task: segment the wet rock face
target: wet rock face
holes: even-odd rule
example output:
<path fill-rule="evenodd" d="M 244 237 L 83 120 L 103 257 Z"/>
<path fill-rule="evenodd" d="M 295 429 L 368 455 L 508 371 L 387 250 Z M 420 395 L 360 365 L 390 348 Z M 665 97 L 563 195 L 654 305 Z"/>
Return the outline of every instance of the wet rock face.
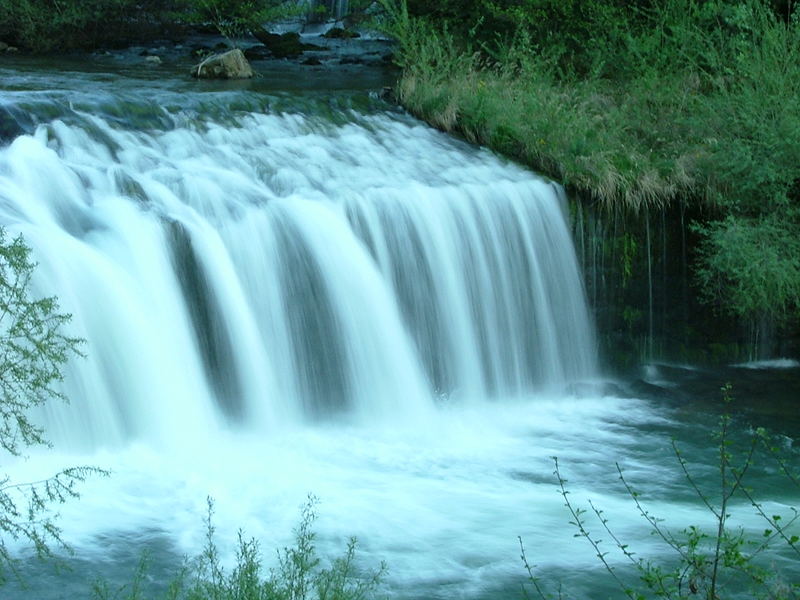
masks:
<path fill-rule="evenodd" d="M 241 50 L 234 49 L 223 53 L 212 55 L 204 60 L 199 64 L 192 68 L 192 75 L 199 78 L 214 79 L 241 79 L 254 77 L 254 73 L 250 65 Z"/>

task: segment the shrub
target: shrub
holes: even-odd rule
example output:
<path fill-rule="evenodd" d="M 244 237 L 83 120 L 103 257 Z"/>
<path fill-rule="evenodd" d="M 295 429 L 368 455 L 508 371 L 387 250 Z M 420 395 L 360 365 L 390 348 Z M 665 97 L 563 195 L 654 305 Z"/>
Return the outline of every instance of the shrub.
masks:
<path fill-rule="evenodd" d="M 381 584 L 387 566 L 382 563 L 376 571 L 360 572 L 355 564 L 357 542 L 354 537 L 349 540 L 344 554 L 332 560 L 330 567 L 324 568 L 316 550 L 313 526 L 316 516 L 317 499 L 310 495 L 301 512 L 301 521 L 295 530 L 294 546 L 278 551 L 278 567 L 266 573 L 262 565 L 262 556 L 258 542 L 247 538 L 239 530 L 236 563 L 228 573 L 222 565 L 215 539 L 215 528 L 213 524 L 213 502 L 209 499 L 206 520 L 206 543 L 201 555 L 188 563 L 169 585 L 163 599 L 168 600 L 366 600 L 374 597 Z M 106 582 L 98 581 L 93 587 L 93 599 L 98 600 L 144 600 L 151 597 L 143 590 L 147 572 L 147 562 L 144 558 L 135 572 L 132 582 L 113 591 Z"/>
<path fill-rule="evenodd" d="M 698 598 L 716 600 L 746 593 L 749 599 L 794 600 L 800 595 L 800 582 L 795 581 L 796 574 L 776 572 L 767 560 L 768 551 L 780 549 L 800 558 L 800 537 L 793 533 L 800 516 L 797 508 L 792 507 L 783 515 L 770 513 L 757 498 L 758 491 L 748 487 L 748 476 L 755 468 L 759 452 L 775 461 L 788 484 L 800 491 L 800 476 L 793 465 L 796 459 L 791 450 L 779 450 L 763 428 L 749 434 L 746 444 L 736 447 L 732 433 L 732 417 L 726 412 L 720 419 L 718 428 L 713 435 L 716 445 L 716 479 L 711 483 L 694 474 L 692 466 L 676 442 L 671 442 L 674 455 L 684 477 L 685 487 L 710 514 L 714 524 L 711 531 L 690 524 L 679 532 L 672 530 L 660 519 L 647 510 L 641 496 L 633 487 L 618 464 L 616 468 L 622 485 L 639 515 L 646 521 L 653 535 L 660 539 L 671 553 L 670 557 L 660 560 L 639 558 L 630 546 L 616 535 L 603 512 L 590 501 L 590 510 L 583 509 L 570 499 L 566 480 L 555 457 L 555 475 L 577 537 L 584 538 L 593 548 L 599 561 L 624 595 L 631 600 L 643 600 L 654 597 L 676 599 Z M 611 563 L 602 541 L 589 530 L 587 512 L 595 516 L 601 528 L 638 576 L 638 583 L 621 575 Z M 743 499 L 763 521 L 765 527 L 759 536 L 730 525 L 736 499 Z M 552 597 L 545 588 L 545 583 L 535 576 L 520 539 L 523 563 L 529 575 L 529 583 L 535 595 L 544 600 Z M 731 401 L 729 384 L 721 389 L 726 405 Z"/>
<path fill-rule="evenodd" d="M 59 312 L 55 297 L 32 299 L 30 295 L 30 282 L 35 266 L 30 257 L 30 250 L 19 237 L 9 241 L 4 230 L 0 227 L 0 447 L 10 455 L 19 457 L 28 447 L 47 445 L 44 431 L 30 417 L 30 408 L 64 398 L 55 386 L 62 379 L 62 369 L 71 358 L 79 354 L 81 340 L 64 334 L 64 327 L 71 317 Z M 31 483 L 14 481 L 0 472 L 0 584 L 4 581 L 6 568 L 15 568 L 6 542 L 8 538 L 29 542 L 40 557 L 51 555 L 51 544 L 64 546 L 59 530 L 49 509 L 53 505 L 78 496 L 76 485 L 90 475 L 104 472 L 90 467 L 72 467 L 64 470 L 45 480 Z"/>
<path fill-rule="evenodd" d="M 759 218 L 744 218 L 730 215 L 723 220 L 701 225 L 696 228 L 704 237 L 699 247 L 699 262 L 697 276 L 706 299 L 723 310 L 746 319 L 764 319 L 780 322 L 800 308 L 800 228 L 796 222 L 781 219 L 776 215 L 765 215 Z"/>

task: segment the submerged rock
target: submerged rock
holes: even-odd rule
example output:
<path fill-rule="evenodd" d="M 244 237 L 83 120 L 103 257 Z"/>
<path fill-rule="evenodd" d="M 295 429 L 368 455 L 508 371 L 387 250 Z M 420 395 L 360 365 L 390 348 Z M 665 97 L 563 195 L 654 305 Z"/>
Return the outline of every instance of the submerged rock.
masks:
<path fill-rule="evenodd" d="M 244 54 L 247 59 L 251 61 L 256 60 L 263 60 L 271 57 L 272 55 L 270 51 L 263 45 L 259 45 L 250 47 L 244 50 Z"/>
<path fill-rule="evenodd" d="M 26 127 L 12 111 L 4 106 L 0 105 L 0 144 L 9 143 L 19 136 L 28 133 L 32 133 L 33 126 Z"/>
<path fill-rule="evenodd" d="M 191 73 L 194 77 L 214 79 L 241 79 L 254 77 L 254 73 L 250 65 L 241 50 L 235 49 L 223 53 L 210 56 L 197 65 L 193 67 Z"/>

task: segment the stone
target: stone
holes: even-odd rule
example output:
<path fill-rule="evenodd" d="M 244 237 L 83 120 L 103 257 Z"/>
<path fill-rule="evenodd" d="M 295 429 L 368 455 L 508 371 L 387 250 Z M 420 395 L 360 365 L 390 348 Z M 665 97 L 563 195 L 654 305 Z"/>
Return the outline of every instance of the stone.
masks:
<path fill-rule="evenodd" d="M 9 47 L 9 46 L 7 43 L 0 41 L 0 52 L 2 52 L 6 51 Z"/>
<path fill-rule="evenodd" d="M 192 68 L 192 75 L 199 78 L 218 79 L 241 79 L 254 77 L 254 73 L 249 63 L 240 49 L 234 49 L 223 53 L 210 56 L 204 60 L 199 64 Z"/>
<path fill-rule="evenodd" d="M 253 36 L 260 42 L 267 47 L 275 58 L 294 58 L 300 55 L 307 50 L 323 50 L 324 48 L 320 46 L 312 44 L 307 44 L 301 41 L 299 33 L 294 32 L 290 32 L 282 34 L 276 34 L 261 30 L 253 31 Z"/>
<path fill-rule="evenodd" d="M 149 55 L 145 57 L 145 61 L 149 63 L 157 65 L 162 63 L 162 61 L 160 57 L 155 55 Z"/>
<path fill-rule="evenodd" d="M 334 27 L 329 30 L 323 34 L 323 37 L 333 39 L 348 39 L 361 37 L 359 33 L 353 31 L 338 27 Z"/>

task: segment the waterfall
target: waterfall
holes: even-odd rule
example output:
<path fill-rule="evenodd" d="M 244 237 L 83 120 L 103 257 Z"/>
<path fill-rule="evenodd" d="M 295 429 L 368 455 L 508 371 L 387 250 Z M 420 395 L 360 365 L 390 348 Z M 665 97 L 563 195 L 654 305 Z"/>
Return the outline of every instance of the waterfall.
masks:
<path fill-rule="evenodd" d="M 52 117 L 0 148 L 0 224 L 32 246 L 39 265 L 34 283 L 39 294 L 57 294 L 63 310 L 72 313 L 71 333 L 86 339 L 87 358 L 72 362 L 64 384 L 70 406 L 50 406 L 42 417 L 52 440 L 74 446 L 100 447 L 139 438 L 161 441 L 234 427 L 267 432 L 292 424 L 345 420 L 372 422 L 423 419 L 442 396 L 453 402 L 484 402 L 567 385 L 593 376 L 595 345 L 559 188 L 533 174 L 382 107 L 367 110 L 331 109 L 331 99 L 319 98 L 310 110 L 272 107 L 281 100 L 220 94 L 191 102 L 182 99 L 104 98 L 85 111 L 58 99 L 41 110 Z M 121 104 L 137 118 L 119 117 Z"/>
<path fill-rule="evenodd" d="M 309 7 L 308 17 L 311 22 L 318 22 L 321 20 L 328 20 L 339 21 L 348 14 L 349 8 L 349 0 L 311 0 Z"/>
<path fill-rule="evenodd" d="M 349 5 L 348 0 L 330 0 L 330 11 L 333 17 L 338 20 L 344 17 L 348 13 Z"/>

